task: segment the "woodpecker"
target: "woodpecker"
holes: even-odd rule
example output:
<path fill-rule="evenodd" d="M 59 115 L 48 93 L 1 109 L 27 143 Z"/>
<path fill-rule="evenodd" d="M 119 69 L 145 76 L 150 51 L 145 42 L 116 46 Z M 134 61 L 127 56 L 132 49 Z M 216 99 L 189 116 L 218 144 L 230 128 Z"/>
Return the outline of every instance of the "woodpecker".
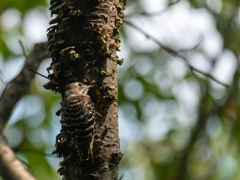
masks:
<path fill-rule="evenodd" d="M 80 161 L 85 161 L 89 159 L 89 153 L 93 162 L 92 148 L 93 140 L 93 135 L 95 123 L 95 109 L 94 104 L 91 100 L 90 96 L 87 95 L 89 88 L 93 87 L 93 85 L 86 85 L 80 82 L 75 82 L 66 86 L 63 103 L 63 118 L 67 128 L 67 132 L 71 138 L 73 140 L 80 158 Z"/>

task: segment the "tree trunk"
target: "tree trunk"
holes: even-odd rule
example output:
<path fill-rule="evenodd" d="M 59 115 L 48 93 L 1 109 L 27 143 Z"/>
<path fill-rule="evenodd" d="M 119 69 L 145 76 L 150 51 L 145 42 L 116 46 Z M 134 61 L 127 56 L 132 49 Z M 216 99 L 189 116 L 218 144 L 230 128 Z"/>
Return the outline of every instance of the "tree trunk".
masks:
<path fill-rule="evenodd" d="M 123 14 L 122 10 L 124 9 L 125 1 L 121 0 L 83 0 L 79 1 L 73 0 L 51 0 L 51 5 L 50 9 L 53 14 L 57 14 L 56 18 L 50 21 L 50 24 L 55 24 L 48 29 L 48 35 L 49 41 L 47 49 L 48 49 L 52 58 L 51 66 L 47 70 L 51 70 L 54 72 L 49 74 L 50 81 L 43 87 L 61 93 L 63 100 L 65 87 L 72 82 L 82 82 L 86 84 L 93 84 L 95 88 L 88 93 L 95 105 L 96 111 L 100 114 L 96 120 L 94 141 L 93 144 L 93 161 L 81 161 L 76 151 L 68 140 L 67 130 L 62 120 L 62 128 L 61 133 L 57 136 L 56 149 L 54 152 L 60 157 L 64 158 L 59 171 L 64 180 L 82 179 L 117 180 L 118 176 L 118 165 L 122 157 L 119 140 L 118 129 L 117 96 L 117 76 L 116 72 L 117 64 L 122 64 L 123 59 L 119 60 L 116 54 L 116 50 L 119 50 L 120 43 L 119 28 L 122 23 Z"/>

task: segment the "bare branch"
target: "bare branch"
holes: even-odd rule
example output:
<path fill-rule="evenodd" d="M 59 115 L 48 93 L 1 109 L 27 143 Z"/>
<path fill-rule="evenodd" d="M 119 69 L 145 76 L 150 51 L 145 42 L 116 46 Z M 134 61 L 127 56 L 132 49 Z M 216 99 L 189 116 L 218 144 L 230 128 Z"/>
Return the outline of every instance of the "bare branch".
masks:
<path fill-rule="evenodd" d="M 28 70 L 33 71 L 31 72 L 35 73 L 45 78 L 50 80 L 50 78 L 46 76 L 35 71 L 31 69 Z"/>
<path fill-rule="evenodd" d="M 148 38 L 152 39 L 155 42 L 160 46 L 166 51 L 174 56 L 178 57 L 185 61 L 185 62 L 191 70 L 195 71 L 199 73 L 204 75 L 205 76 L 222 85 L 228 88 L 230 86 L 226 84 L 221 82 L 215 78 L 210 74 L 202 71 L 192 66 L 187 59 L 187 58 L 181 55 L 180 52 L 183 52 L 183 50 L 177 51 L 174 50 L 169 47 L 168 47 L 164 45 L 158 40 L 145 32 L 141 29 L 130 22 L 126 20 L 124 20 L 124 22 L 130 25 L 143 34 Z M 191 49 L 196 49 L 199 44 L 199 43 L 193 48 Z M 186 51 L 185 49 L 184 51 Z M 196 75 L 195 77 L 197 77 Z"/>
<path fill-rule="evenodd" d="M 35 179 L 25 168 L 21 161 L 17 158 L 12 150 L 7 144 L 7 142 L 2 133 L 0 131 L 0 175 L 6 180 L 35 180 Z"/>
<path fill-rule="evenodd" d="M 19 43 L 22 49 L 23 53 L 23 54 L 27 59 L 27 56 L 25 50 L 25 49 L 21 40 L 19 40 Z"/>
<path fill-rule="evenodd" d="M 0 132 L 2 132 L 5 124 L 7 123 L 8 118 L 10 115 L 13 108 L 18 101 L 27 91 L 29 87 L 29 85 L 35 74 L 29 71 L 29 67 L 30 68 L 34 70 L 37 70 L 41 62 L 48 57 L 48 53 L 45 49 L 46 43 L 40 43 L 35 45 L 33 50 L 30 54 L 26 59 L 26 62 L 22 70 L 17 77 L 10 82 L 3 92 L 1 97 L 0 98 Z"/>
<path fill-rule="evenodd" d="M 198 39 L 200 39 L 198 43 L 196 45 L 189 49 L 182 49 L 175 52 L 179 53 L 183 53 L 191 51 L 196 50 L 202 42 L 203 40 L 203 36 L 199 36 L 201 37 Z"/>

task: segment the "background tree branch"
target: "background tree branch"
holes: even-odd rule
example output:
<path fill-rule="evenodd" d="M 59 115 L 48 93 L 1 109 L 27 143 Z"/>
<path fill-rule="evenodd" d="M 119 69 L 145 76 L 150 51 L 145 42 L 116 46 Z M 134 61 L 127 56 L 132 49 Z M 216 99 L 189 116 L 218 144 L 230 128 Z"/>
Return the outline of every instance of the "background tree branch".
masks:
<path fill-rule="evenodd" d="M 182 50 L 176 51 L 174 50 L 170 47 L 163 45 L 162 43 L 152 36 L 145 32 L 140 28 L 135 25 L 129 21 L 128 20 L 124 20 L 124 22 L 130 25 L 140 32 L 148 38 L 152 39 L 155 42 L 167 52 L 172 55 L 177 57 L 185 61 L 185 62 L 188 66 L 193 74 L 195 71 L 205 76 L 222 85 L 226 87 L 228 87 L 230 86 L 226 84 L 221 82 L 214 77 L 210 74 L 202 71 L 192 66 L 187 59 L 187 58 L 180 54 L 182 52 L 187 52 L 197 48 L 196 47 L 201 43 L 198 43 L 192 48 L 188 50 Z M 196 78 L 198 77 L 196 76 L 195 76 Z"/>
<path fill-rule="evenodd" d="M 31 81 L 35 75 L 33 72 L 29 71 L 29 69 L 32 69 L 36 71 L 38 69 L 41 62 L 48 57 L 48 53 L 45 49 L 46 45 L 46 43 L 39 43 L 34 46 L 34 48 L 30 54 L 26 57 L 26 61 L 24 66 L 18 76 L 11 81 L 4 90 L 0 98 L 0 131 L 2 132 L 4 127 L 6 124 L 14 106 L 27 91 L 29 87 Z"/>
<path fill-rule="evenodd" d="M 20 160 L 17 158 L 12 150 L 8 145 L 7 141 L 2 133 L 0 131 L 0 174 L 3 178 L 5 180 L 35 180 L 35 179 L 26 169 Z"/>
<path fill-rule="evenodd" d="M 34 48 L 30 54 L 30 55 L 26 57 L 26 61 L 24 66 L 18 76 L 11 81 L 5 89 L 2 94 L 0 98 L 0 175 L 6 180 L 34 180 L 35 178 L 27 171 L 22 163 L 15 155 L 12 149 L 8 145 L 7 141 L 3 134 L 3 130 L 14 107 L 21 97 L 26 93 L 29 88 L 30 83 L 33 78 L 36 75 L 30 71 L 29 72 L 29 68 L 37 70 L 41 62 L 48 57 L 48 53 L 45 49 L 46 43 L 39 43 L 34 46 Z"/>

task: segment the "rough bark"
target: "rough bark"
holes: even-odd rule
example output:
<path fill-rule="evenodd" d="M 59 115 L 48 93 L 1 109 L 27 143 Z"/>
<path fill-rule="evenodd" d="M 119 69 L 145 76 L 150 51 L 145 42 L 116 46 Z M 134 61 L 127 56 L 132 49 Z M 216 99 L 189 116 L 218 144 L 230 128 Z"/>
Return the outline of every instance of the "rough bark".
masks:
<path fill-rule="evenodd" d="M 80 82 L 95 85 L 94 89 L 90 91 L 89 95 L 94 103 L 96 111 L 102 115 L 96 119 L 95 136 L 93 146 L 93 150 L 94 164 L 90 160 L 81 162 L 71 142 L 68 142 L 68 134 L 64 132 L 64 123 L 62 123 L 62 128 L 61 132 L 57 137 L 56 148 L 55 153 L 64 158 L 59 171 L 65 180 L 86 179 L 113 180 L 118 178 L 118 165 L 122 157 L 120 149 L 118 130 L 117 96 L 117 79 L 116 68 L 117 64 L 122 64 L 123 59 L 118 59 L 116 52 L 120 45 L 119 28 L 122 23 L 124 5 L 126 1 L 118 0 L 91 0 L 83 0 L 79 1 L 73 0 L 51 0 L 51 5 L 50 9 L 53 14 L 57 14 L 56 18 L 50 21 L 50 24 L 56 24 L 49 28 L 48 36 L 49 38 L 48 49 L 52 57 L 52 61 L 51 66 L 46 70 L 51 70 L 54 72 L 49 74 L 50 81 L 45 86 L 46 89 L 50 89 L 60 93 L 64 99 L 64 90 L 67 85 L 72 82 Z"/>

